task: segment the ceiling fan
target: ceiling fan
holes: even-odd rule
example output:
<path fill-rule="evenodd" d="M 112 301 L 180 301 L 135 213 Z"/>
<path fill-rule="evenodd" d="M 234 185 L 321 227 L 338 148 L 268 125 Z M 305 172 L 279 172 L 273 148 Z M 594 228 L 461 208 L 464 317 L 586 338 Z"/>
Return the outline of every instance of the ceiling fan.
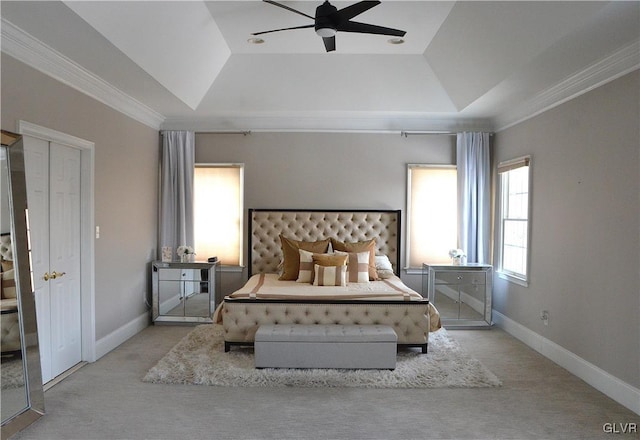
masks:
<path fill-rule="evenodd" d="M 334 6 L 325 0 L 323 4 L 317 7 L 315 17 L 311 16 L 292 8 L 272 0 L 262 0 L 265 2 L 293 12 L 308 18 L 314 20 L 314 24 L 305 25 L 252 33 L 254 36 L 273 32 L 277 32 L 287 30 L 309 28 L 314 27 L 317 34 L 322 37 L 327 52 L 334 51 L 336 47 L 335 42 L 335 35 L 337 31 L 345 32 L 377 34 L 403 37 L 406 33 L 405 31 L 353 21 L 351 19 L 381 3 L 379 0 L 371 1 L 361 1 L 339 10 Z"/>

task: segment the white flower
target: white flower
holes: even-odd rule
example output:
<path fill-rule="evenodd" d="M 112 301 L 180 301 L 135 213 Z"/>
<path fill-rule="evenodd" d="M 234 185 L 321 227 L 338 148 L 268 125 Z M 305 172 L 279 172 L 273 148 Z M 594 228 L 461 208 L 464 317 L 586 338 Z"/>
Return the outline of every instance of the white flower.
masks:
<path fill-rule="evenodd" d="M 193 254 L 195 255 L 194 249 L 192 247 L 183 245 L 177 248 L 177 255 L 182 256 L 180 255 Z"/>
<path fill-rule="evenodd" d="M 465 252 L 461 249 L 451 249 L 449 252 L 450 259 L 451 258 L 455 258 L 466 257 L 466 256 Z"/>

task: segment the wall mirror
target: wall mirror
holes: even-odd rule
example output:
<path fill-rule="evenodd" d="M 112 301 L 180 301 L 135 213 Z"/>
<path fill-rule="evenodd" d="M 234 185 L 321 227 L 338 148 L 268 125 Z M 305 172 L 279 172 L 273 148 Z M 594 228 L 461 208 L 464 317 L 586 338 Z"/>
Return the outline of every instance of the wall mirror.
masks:
<path fill-rule="evenodd" d="M 44 414 L 44 404 L 37 330 L 35 304 L 29 251 L 30 247 L 29 239 L 23 142 L 21 136 L 5 131 L 1 131 L 2 145 L 0 149 L 0 249 L 1 281 L 1 307 L 0 322 L 1 336 L 0 347 L 1 353 L 0 376 L 0 407 L 2 438 L 8 438 Z"/>

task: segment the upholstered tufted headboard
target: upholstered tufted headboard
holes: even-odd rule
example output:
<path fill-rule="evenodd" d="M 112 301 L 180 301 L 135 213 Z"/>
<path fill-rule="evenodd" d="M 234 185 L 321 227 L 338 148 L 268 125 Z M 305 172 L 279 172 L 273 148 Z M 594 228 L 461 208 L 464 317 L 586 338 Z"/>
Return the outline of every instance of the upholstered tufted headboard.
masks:
<path fill-rule="evenodd" d="M 399 274 L 400 260 L 400 248 L 401 210 L 378 211 L 372 210 L 291 210 L 249 209 L 249 224 L 248 243 L 250 263 L 249 268 L 249 276 L 258 273 L 275 273 L 282 258 L 281 245 L 279 235 L 296 240 L 315 241 L 332 237 L 345 242 L 352 242 L 376 239 L 376 255 L 387 255 L 392 263 L 395 274 Z"/>

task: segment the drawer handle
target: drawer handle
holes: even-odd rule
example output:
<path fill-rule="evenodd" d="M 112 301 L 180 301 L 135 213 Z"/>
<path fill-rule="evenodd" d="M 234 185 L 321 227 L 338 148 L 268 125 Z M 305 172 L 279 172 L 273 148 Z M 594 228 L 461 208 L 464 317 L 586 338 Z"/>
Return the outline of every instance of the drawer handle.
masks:
<path fill-rule="evenodd" d="M 463 276 L 459 276 L 461 275 L 457 276 L 458 281 L 459 280 L 462 280 L 463 278 Z"/>

